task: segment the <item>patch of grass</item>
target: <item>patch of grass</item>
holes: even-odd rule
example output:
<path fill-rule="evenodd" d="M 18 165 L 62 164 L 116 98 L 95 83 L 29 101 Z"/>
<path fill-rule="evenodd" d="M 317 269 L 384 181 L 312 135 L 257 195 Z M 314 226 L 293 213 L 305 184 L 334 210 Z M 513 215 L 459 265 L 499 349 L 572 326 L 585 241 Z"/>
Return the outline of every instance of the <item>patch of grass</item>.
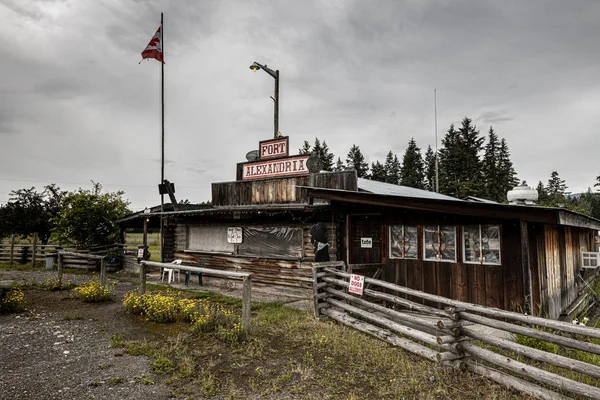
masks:
<path fill-rule="evenodd" d="M 159 374 L 166 374 L 170 373 L 174 371 L 174 367 L 173 364 L 167 357 L 163 356 L 158 356 L 153 362 L 151 367 L 153 372 Z"/>
<path fill-rule="evenodd" d="M 101 364 L 97 366 L 99 367 L 98 368 L 102 370 L 111 368 L 112 367 L 114 366 L 111 364 Z"/>
<path fill-rule="evenodd" d="M 0 270 L 4 270 L 23 271 L 30 271 L 30 272 L 39 270 L 42 265 L 41 263 L 35 267 L 32 266 L 31 262 L 24 264 L 19 264 L 17 258 L 15 258 L 16 263 L 15 261 L 11 266 L 9 262 L 0 262 Z"/>
<path fill-rule="evenodd" d="M 121 377 L 113 377 L 115 378 L 110 378 L 105 381 L 106 384 L 112 385 L 116 385 L 128 382 L 129 381 L 125 378 Z"/>
<path fill-rule="evenodd" d="M 145 354 L 150 357 L 153 371 L 164 375 L 174 397 L 208 397 L 217 395 L 221 398 L 230 399 L 264 396 L 270 398 L 300 397 L 310 399 L 354 399 L 449 398 L 472 399 L 489 398 L 516 399 L 521 397 L 476 375 L 450 372 L 435 364 L 391 346 L 385 342 L 333 322 L 315 320 L 311 313 L 286 307 L 276 303 L 254 303 L 253 308 L 252 330 L 243 342 L 224 341 L 218 331 L 196 327 L 190 330 L 172 331 L 161 342 L 128 341 L 118 337 L 113 340 L 115 344 L 137 354 Z M 240 301 L 208 294 L 201 294 L 193 299 L 214 302 L 223 300 L 222 306 L 237 308 Z M 180 325 L 170 325 L 179 329 Z"/>
<path fill-rule="evenodd" d="M 242 300 L 226 296 L 221 295 L 217 293 L 207 292 L 201 292 L 193 295 L 189 298 L 194 299 L 207 300 L 207 301 L 221 304 L 229 306 L 241 308 L 242 304 Z"/>
<path fill-rule="evenodd" d="M 43 290 L 48 291 L 57 291 L 68 290 L 73 289 L 76 285 L 70 281 L 65 281 L 57 277 L 59 276 L 50 276 L 45 280 L 34 284 L 31 286 L 37 287 Z"/>
<path fill-rule="evenodd" d="M 76 314 L 72 315 L 68 313 L 63 317 L 63 320 L 67 321 L 76 320 L 83 320 L 84 318 L 83 316 Z"/>
<path fill-rule="evenodd" d="M 144 385 L 154 385 L 155 383 L 155 382 L 154 378 L 148 377 L 144 375 L 140 375 L 142 376 L 137 376 L 133 379 L 137 382 Z"/>

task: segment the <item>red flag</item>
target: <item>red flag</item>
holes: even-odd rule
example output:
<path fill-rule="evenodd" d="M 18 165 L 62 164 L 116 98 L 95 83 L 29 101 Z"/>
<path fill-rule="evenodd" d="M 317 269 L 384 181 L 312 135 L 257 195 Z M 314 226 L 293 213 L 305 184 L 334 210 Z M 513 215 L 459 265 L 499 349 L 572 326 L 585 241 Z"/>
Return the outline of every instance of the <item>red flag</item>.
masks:
<path fill-rule="evenodd" d="M 159 27 L 155 34 L 141 54 L 143 59 L 148 59 L 153 58 L 160 62 L 164 63 L 163 56 L 161 27 Z"/>

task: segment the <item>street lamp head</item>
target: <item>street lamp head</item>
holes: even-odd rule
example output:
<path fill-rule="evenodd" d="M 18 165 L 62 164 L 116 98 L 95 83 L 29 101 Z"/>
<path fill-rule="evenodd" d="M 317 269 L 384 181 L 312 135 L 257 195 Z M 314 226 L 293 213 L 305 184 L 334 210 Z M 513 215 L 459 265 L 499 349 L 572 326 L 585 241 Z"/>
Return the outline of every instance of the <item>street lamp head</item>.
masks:
<path fill-rule="evenodd" d="M 255 72 L 259 70 L 260 68 L 261 70 L 261 66 L 256 62 L 254 62 L 249 68 L 253 71 Z"/>

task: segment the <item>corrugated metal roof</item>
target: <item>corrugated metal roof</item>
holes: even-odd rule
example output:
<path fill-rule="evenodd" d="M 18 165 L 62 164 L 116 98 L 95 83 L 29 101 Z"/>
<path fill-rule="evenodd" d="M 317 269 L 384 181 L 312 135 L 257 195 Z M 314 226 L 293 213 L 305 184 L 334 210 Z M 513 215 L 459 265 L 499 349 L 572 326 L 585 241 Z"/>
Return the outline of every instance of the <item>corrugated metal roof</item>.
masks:
<path fill-rule="evenodd" d="M 478 202 L 482 203 L 495 204 L 502 204 L 491 200 L 486 199 L 473 196 L 469 196 L 464 200 Z"/>
<path fill-rule="evenodd" d="M 358 178 L 358 187 L 359 191 L 363 191 L 375 194 L 384 195 L 388 195 L 410 197 L 428 199 L 447 200 L 462 201 L 462 200 L 449 196 L 437 193 L 405 186 L 396 185 L 362 178 Z"/>

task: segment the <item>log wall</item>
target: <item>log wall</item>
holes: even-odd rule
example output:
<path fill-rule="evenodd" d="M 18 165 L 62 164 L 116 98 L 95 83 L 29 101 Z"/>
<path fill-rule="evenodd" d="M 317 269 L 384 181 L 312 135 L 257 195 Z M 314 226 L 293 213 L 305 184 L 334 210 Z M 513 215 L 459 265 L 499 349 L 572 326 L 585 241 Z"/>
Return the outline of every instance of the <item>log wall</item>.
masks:
<path fill-rule="evenodd" d="M 253 282 L 278 286 L 283 288 L 288 287 L 307 289 L 312 289 L 312 263 L 314 259 L 314 248 L 311 242 L 310 229 L 314 223 L 296 225 L 303 228 L 303 257 L 295 259 L 277 259 L 229 254 L 219 254 L 197 251 L 190 251 L 186 250 L 187 242 L 187 224 L 176 224 L 173 229 L 174 241 L 173 253 L 175 258 L 183 260 L 187 263 L 198 263 L 206 258 L 205 267 L 223 270 L 233 270 L 238 272 L 251 273 Z M 332 261 L 337 260 L 339 249 L 339 225 L 330 221 L 322 221 L 327 225 L 328 229 L 330 247 L 329 252 Z M 290 224 L 286 225 L 272 223 L 264 226 L 295 226 Z"/>

